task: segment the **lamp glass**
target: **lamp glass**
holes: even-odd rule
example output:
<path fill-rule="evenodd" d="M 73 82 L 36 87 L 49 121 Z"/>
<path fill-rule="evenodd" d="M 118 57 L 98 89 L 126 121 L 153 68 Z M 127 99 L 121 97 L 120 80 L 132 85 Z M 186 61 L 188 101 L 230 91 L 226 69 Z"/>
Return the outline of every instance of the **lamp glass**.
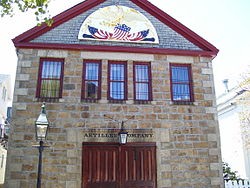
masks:
<path fill-rule="evenodd" d="M 120 132 L 119 135 L 119 143 L 122 144 L 126 144 L 127 142 L 127 136 L 128 132 Z"/>
<path fill-rule="evenodd" d="M 45 140 L 47 136 L 48 124 L 36 124 L 36 132 L 37 140 Z"/>
<path fill-rule="evenodd" d="M 49 125 L 49 124 L 45 111 L 42 111 L 45 109 L 43 109 L 35 123 L 36 132 L 36 136 L 37 140 L 45 140 L 47 136 L 47 132 Z"/>

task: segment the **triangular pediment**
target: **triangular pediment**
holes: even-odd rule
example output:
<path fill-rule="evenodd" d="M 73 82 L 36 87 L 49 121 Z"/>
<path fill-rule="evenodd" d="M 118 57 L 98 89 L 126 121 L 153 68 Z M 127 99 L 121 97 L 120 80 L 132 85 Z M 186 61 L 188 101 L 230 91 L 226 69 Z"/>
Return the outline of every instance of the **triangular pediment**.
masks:
<path fill-rule="evenodd" d="M 82 50 L 88 50 L 127 52 L 152 53 L 187 55 L 195 55 L 214 56 L 218 53 L 218 49 L 201 37 L 146 0 L 124 0 L 118 4 L 116 0 L 87 0 L 79 4 L 54 17 L 54 24 L 50 27 L 46 25 L 37 26 L 13 39 L 14 44 L 18 48 L 44 48 Z"/>

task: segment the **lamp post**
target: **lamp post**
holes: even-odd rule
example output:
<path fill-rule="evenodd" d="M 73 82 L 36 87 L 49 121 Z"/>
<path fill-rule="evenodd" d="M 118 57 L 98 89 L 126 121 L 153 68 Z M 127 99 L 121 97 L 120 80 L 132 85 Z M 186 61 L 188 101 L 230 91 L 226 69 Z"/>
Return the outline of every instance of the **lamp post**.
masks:
<path fill-rule="evenodd" d="M 49 123 L 46 115 L 45 104 L 44 102 L 43 105 L 40 107 L 42 108 L 40 114 L 35 122 L 36 136 L 36 140 L 39 141 L 39 145 L 37 146 L 39 153 L 38 171 L 37 180 L 37 188 L 41 188 L 41 180 L 42 162 L 42 153 L 45 146 L 44 145 L 44 141 L 46 140 L 48 128 L 49 127 Z"/>

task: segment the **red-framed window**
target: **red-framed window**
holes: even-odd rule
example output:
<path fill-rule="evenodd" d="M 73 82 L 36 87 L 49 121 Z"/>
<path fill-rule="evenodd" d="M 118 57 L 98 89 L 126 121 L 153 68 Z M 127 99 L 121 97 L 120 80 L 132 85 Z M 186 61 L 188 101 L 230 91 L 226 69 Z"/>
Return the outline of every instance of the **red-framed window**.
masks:
<path fill-rule="evenodd" d="M 38 80 L 36 96 L 37 98 L 50 99 L 58 99 L 62 97 L 63 79 L 64 63 L 64 59 L 58 58 L 41 58 L 40 61 L 39 67 Z"/>
<path fill-rule="evenodd" d="M 127 98 L 127 63 L 125 62 L 121 62 L 112 61 L 108 62 L 108 100 L 126 100 Z"/>
<path fill-rule="evenodd" d="M 172 101 L 178 102 L 193 102 L 194 100 L 193 88 L 192 73 L 191 68 L 191 64 L 170 64 L 170 72 L 171 92 L 171 97 Z"/>
<path fill-rule="evenodd" d="M 150 63 L 134 62 L 133 66 L 134 88 L 134 100 L 139 101 L 151 101 L 152 99 L 152 94 L 151 71 L 151 67 Z"/>
<path fill-rule="evenodd" d="M 93 60 L 84 60 L 83 63 L 83 70 L 82 89 L 82 99 L 100 99 L 101 97 L 101 61 Z"/>

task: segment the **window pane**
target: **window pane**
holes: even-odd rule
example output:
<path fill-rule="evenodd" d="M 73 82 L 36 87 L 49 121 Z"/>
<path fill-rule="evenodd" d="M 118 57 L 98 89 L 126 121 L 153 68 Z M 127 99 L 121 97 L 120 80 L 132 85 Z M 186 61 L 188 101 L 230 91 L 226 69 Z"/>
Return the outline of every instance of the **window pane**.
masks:
<path fill-rule="evenodd" d="M 55 78 L 59 79 L 61 75 L 61 62 L 45 61 L 43 62 L 42 77 L 43 78 Z"/>
<path fill-rule="evenodd" d="M 148 73 L 148 66 L 146 65 L 137 65 L 135 66 L 136 70 L 136 82 L 148 82 L 148 76 L 149 78 Z"/>
<path fill-rule="evenodd" d="M 110 97 L 113 99 L 119 99 L 121 100 L 125 98 L 124 93 L 124 83 L 122 82 L 111 82 L 110 85 Z"/>
<path fill-rule="evenodd" d="M 117 63 L 118 64 L 113 63 L 108 67 L 110 68 L 109 73 L 109 97 L 112 101 L 112 99 L 119 100 L 124 100 L 125 98 L 125 64 L 121 64 Z"/>
<path fill-rule="evenodd" d="M 62 74 L 62 67 L 63 65 L 61 61 L 45 60 L 40 63 L 42 63 L 41 66 L 42 66 L 41 73 L 40 77 L 41 77 L 40 87 L 39 96 L 37 97 L 46 98 L 60 98 L 61 92 L 61 84 L 62 78 L 61 80 Z"/>
<path fill-rule="evenodd" d="M 85 92 L 85 96 L 88 98 L 90 98 L 94 99 L 98 98 L 98 82 L 96 81 L 97 82 L 91 81 L 93 82 L 87 81 L 85 83 L 85 89 L 86 87 Z"/>
<path fill-rule="evenodd" d="M 99 96 L 100 84 L 100 64 L 99 62 L 88 62 L 84 64 L 85 68 L 84 70 L 85 72 L 85 77 L 83 77 L 83 89 L 84 89 L 82 98 L 89 99 L 97 99 L 101 96 Z"/>
<path fill-rule="evenodd" d="M 149 80 L 150 82 L 149 73 L 149 64 L 139 64 L 135 65 L 135 100 L 149 100 L 150 91 L 149 90 Z"/>
<path fill-rule="evenodd" d="M 189 92 L 190 90 L 189 85 L 178 84 L 174 84 L 173 87 L 173 92 L 174 100 L 190 100 L 190 92 Z"/>
<path fill-rule="evenodd" d="M 121 64 L 111 64 L 110 79 L 112 81 L 124 81 L 125 79 L 124 74 L 125 66 Z"/>
<path fill-rule="evenodd" d="M 88 80 L 98 80 L 99 64 L 97 63 L 86 63 L 86 74 L 85 79 Z"/>
<path fill-rule="evenodd" d="M 190 101 L 192 100 L 191 87 L 190 89 L 191 84 L 191 80 L 189 76 L 190 74 L 190 67 L 188 64 L 187 66 L 183 65 L 179 66 L 178 65 L 174 65 L 172 66 L 171 66 L 172 92 L 172 99 L 175 101 Z"/>
<path fill-rule="evenodd" d="M 60 84 L 60 80 L 42 80 L 41 86 L 40 97 L 55 98 L 59 98 Z"/>
<path fill-rule="evenodd" d="M 188 69 L 188 67 L 174 67 L 173 65 L 172 70 L 172 82 L 189 82 Z"/>
<path fill-rule="evenodd" d="M 137 90 L 136 95 L 136 99 L 139 100 L 149 100 L 149 95 L 148 84 L 138 83 L 136 85 L 136 92 Z"/>

